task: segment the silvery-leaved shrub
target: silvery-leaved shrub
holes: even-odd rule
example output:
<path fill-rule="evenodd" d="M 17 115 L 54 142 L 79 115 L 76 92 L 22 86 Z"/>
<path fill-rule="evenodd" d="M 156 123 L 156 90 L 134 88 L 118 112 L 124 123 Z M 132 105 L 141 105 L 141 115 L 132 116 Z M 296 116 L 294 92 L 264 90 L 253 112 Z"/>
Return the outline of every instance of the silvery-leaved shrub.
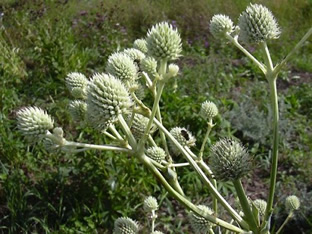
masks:
<path fill-rule="evenodd" d="M 17 112 L 18 128 L 23 135 L 36 141 L 43 140 L 45 146 L 50 150 L 56 150 L 69 153 L 75 153 L 91 149 L 117 152 L 126 155 L 130 159 L 135 157 L 157 180 L 172 197 L 189 210 L 189 221 L 194 233 L 254 233 L 269 234 L 272 230 L 272 223 L 278 163 L 279 123 L 279 109 L 276 82 L 279 73 L 292 56 L 304 43 L 312 33 L 312 28 L 283 60 L 274 65 L 267 44 L 271 39 L 278 39 L 281 32 L 274 16 L 265 6 L 251 3 L 239 17 L 238 26 L 226 15 L 215 15 L 210 22 L 210 32 L 220 43 L 226 40 L 234 45 L 262 71 L 269 87 L 270 92 L 272 137 L 272 159 L 268 194 L 266 199 L 252 201 L 247 195 L 241 180 L 251 171 L 253 157 L 238 139 L 227 137 L 219 139 L 206 149 L 210 133 L 216 124 L 215 119 L 219 114 L 217 105 L 209 100 L 202 103 L 201 110 L 197 113 L 207 124 L 203 141 L 196 144 L 201 148 L 194 147 L 196 139 L 187 128 L 175 127 L 169 130 L 163 124 L 160 103 L 163 90 L 174 80 L 178 78 L 179 66 L 170 62 L 178 59 L 182 53 L 182 46 L 180 34 L 173 26 L 166 22 L 157 23 L 148 31 L 146 37 L 135 41 L 133 47 L 112 54 L 107 61 L 105 73 L 96 73 L 88 78 L 81 73 L 75 72 L 68 74 L 65 83 L 73 98 L 68 108 L 74 121 L 81 122 L 96 129 L 108 139 L 103 145 L 70 141 L 65 136 L 62 127 L 54 127 L 54 121 L 45 111 L 37 107 L 25 107 Z M 189 167 L 193 169 L 209 192 L 213 204 L 195 205 L 194 199 L 187 197 L 180 183 L 179 167 Z M 148 226 L 150 233 L 161 233 L 155 226 L 159 206 L 155 197 L 149 195 L 142 204 L 149 220 Z M 141 226 L 130 217 L 117 218 L 114 225 L 114 233 L 130 234 L 139 233 Z M 218 184 L 219 180 L 232 182 L 236 191 L 234 195 L 239 202 L 240 210 L 235 210 L 229 202 L 220 193 Z M 278 234 L 300 206 L 298 197 L 291 196 L 286 199 L 285 205 L 289 215 L 277 232 Z M 259 60 L 238 42 L 257 44 L 263 55 L 263 61 Z M 144 102 L 144 92 L 150 92 L 154 104 L 149 105 Z M 220 216 L 220 206 L 227 216 Z M 201 201 L 209 201 L 206 194 Z M 174 162 L 178 158 L 179 162 Z"/>

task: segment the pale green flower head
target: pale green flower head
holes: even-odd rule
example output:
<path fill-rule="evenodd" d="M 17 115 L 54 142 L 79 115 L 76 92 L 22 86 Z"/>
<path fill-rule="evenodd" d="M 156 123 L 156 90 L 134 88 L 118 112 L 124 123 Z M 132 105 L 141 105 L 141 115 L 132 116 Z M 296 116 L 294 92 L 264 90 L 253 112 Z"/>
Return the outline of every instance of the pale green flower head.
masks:
<path fill-rule="evenodd" d="M 191 132 L 184 128 L 176 127 L 170 130 L 170 134 L 183 146 L 185 146 L 189 147 L 194 146 L 196 141 L 195 137 L 191 134 Z M 169 141 L 169 144 L 171 149 L 174 154 L 179 155 L 180 153 L 179 149 L 178 149 L 172 141 Z"/>
<path fill-rule="evenodd" d="M 147 47 L 147 43 L 145 39 L 138 39 L 134 41 L 133 46 L 134 48 L 139 50 L 143 53 L 146 54 L 148 51 Z"/>
<path fill-rule="evenodd" d="M 120 79 L 118 79 L 111 75 L 102 73 L 100 74 L 96 73 L 92 78 L 90 82 L 88 87 L 87 104 L 87 112 L 88 120 L 92 122 L 91 125 L 96 126 L 101 126 L 106 125 L 115 121 L 119 114 L 127 114 L 132 106 L 132 101 L 130 97 L 127 89 Z"/>
<path fill-rule="evenodd" d="M 192 230 L 193 228 L 194 233 L 199 234 L 204 234 L 209 233 L 210 228 L 215 225 L 206 219 L 193 213 L 194 212 L 190 212 L 189 216 L 189 220 L 191 224 Z M 204 214 L 212 215 L 213 213 L 213 211 L 208 207 L 204 205 L 198 205 L 197 207 L 201 210 L 202 210 Z"/>
<path fill-rule="evenodd" d="M 137 79 L 137 68 L 133 61 L 129 56 L 124 53 L 114 53 L 109 57 L 108 62 L 106 67 L 106 71 L 110 74 L 121 80 L 126 83 L 128 82 L 132 82 Z"/>
<path fill-rule="evenodd" d="M 217 39 L 221 39 L 225 37 L 226 34 L 231 34 L 234 30 L 234 26 L 232 21 L 228 16 L 220 14 L 213 16 L 210 22 L 210 31 L 213 36 Z"/>
<path fill-rule="evenodd" d="M 139 233 L 139 224 L 135 221 L 130 218 L 126 217 L 122 217 L 117 219 L 114 224 L 114 234 L 135 234 Z"/>
<path fill-rule="evenodd" d="M 22 132 L 22 134 L 28 137 L 41 137 L 39 136 L 43 134 L 43 135 L 47 133 L 47 131 L 53 128 L 54 122 L 50 116 L 43 110 L 41 108 L 35 107 L 25 107 L 17 112 L 18 129 Z"/>
<path fill-rule="evenodd" d="M 146 127 L 150 119 L 144 116 L 139 114 L 135 114 L 134 117 L 132 124 L 130 129 L 134 137 L 137 139 L 141 138 L 143 135 Z M 150 132 L 151 135 L 156 129 L 156 127 L 153 123 Z M 131 114 L 129 114 L 128 116 L 128 120 L 129 122 L 131 118 Z"/>
<path fill-rule="evenodd" d="M 300 201 L 298 197 L 294 195 L 290 195 L 292 196 L 288 196 L 285 201 L 285 206 L 287 211 L 291 211 L 298 210 L 300 207 Z"/>
<path fill-rule="evenodd" d="M 166 22 L 161 23 L 157 24 L 151 28 L 148 32 L 146 41 L 147 41 L 148 54 L 152 56 L 157 60 L 164 60 L 168 61 L 177 59 L 181 55 L 182 49 L 181 38 L 177 30 L 173 29 L 172 25 L 171 25 Z"/>
<path fill-rule="evenodd" d="M 247 150 L 243 147 L 241 143 L 233 139 L 229 138 L 225 138 L 220 140 L 211 147 L 210 164 L 212 170 L 216 178 L 225 181 L 231 181 L 236 180 L 241 178 L 249 172 L 251 168 L 250 158 Z"/>
<path fill-rule="evenodd" d="M 157 71 L 157 61 L 152 57 L 149 56 L 144 59 L 143 59 L 141 63 L 141 67 L 142 71 L 146 72 L 149 75 L 153 77 L 156 75 Z"/>
<path fill-rule="evenodd" d="M 280 34 L 280 29 L 275 18 L 270 10 L 263 6 L 258 4 L 250 4 L 244 12 L 240 15 L 238 24 L 240 28 L 240 32 L 239 37 L 244 43 L 257 43 L 264 42 L 270 40 L 279 38 Z"/>
<path fill-rule="evenodd" d="M 155 198 L 151 196 L 148 197 L 144 200 L 143 207 L 145 211 L 150 212 L 157 210 L 158 210 L 158 203 L 156 199 L 157 198 Z"/>
<path fill-rule="evenodd" d="M 178 75 L 179 70 L 179 66 L 175 64 L 169 64 L 168 69 L 168 74 L 170 77 L 174 77 Z"/>
<path fill-rule="evenodd" d="M 137 61 L 138 63 L 140 62 L 146 57 L 144 53 L 137 49 L 133 48 L 130 48 L 126 49 L 122 52 L 128 56 L 135 62 Z"/>
<path fill-rule="evenodd" d="M 146 152 L 146 155 L 150 158 L 159 163 L 161 163 L 162 160 L 165 160 L 166 156 L 166 153 L 163 149 L 159 147 L 154 146 L 149 148 L 148 148 Z"/>
<path fill-rule="evenodd" d="M 209 120 L 217 116 L 218 114 L 218 110 L 217 106 L 212 102 L 210 101 L 206 101 L 202 103 L 200 113 L 201 117 L 205 119 L 205 120 Z"/>
<path fill-rule="evenodd" d="M 86 99 L 86 90 L 89 82 L 87 78 L 81 73 L 75 72 L 71 72 L 73 73 L 69 73 L 65 79 L 66 85 L 71 94 L 74 98 L 81 99 Z"/>
<path fill-rule="evenodd" d="M 253 203 L 258 210 L 260 215 L 260 216 L 264 216 L 267 205 L 267 202 L 265 200 L 259 199 L 257 199 L 253 201 Z"/>
<path fill-rule="evenodd" d="M 70 101 L 68 108 L 68 110 L 73 120 L 77 122 L 82 121 L 85 119 L 86 111 L 87 113 L 87 106 L 86 102 L 79 100 L 73 100 L 75 101 Z"/>

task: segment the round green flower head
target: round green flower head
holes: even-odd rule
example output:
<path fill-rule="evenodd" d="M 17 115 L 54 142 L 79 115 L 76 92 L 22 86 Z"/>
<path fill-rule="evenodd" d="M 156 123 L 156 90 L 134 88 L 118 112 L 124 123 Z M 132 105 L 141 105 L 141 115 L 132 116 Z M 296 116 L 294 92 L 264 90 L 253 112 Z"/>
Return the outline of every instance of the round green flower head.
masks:
<path fill-rule="evenodd" d="M 162 160 L 165 160 L 166 156 L 166 154 L 164 150 L 162 148 L 154 146 L 155 147 L 151 147 L 147 149 L 146 154 L 148 157 L 159 163 L 161 163 Z"/>
<path fill-rule="evenodd" d="M 142 60 L 140 68 L 149 75 L 153 77 L 156 76 L 157 72 L 157 62 L 154 58 L 149 56 Z"/>
<path fill-rule="evenodd" d="M 74 97 L 78 99 L 86 99 L 86 91 L 88 84 L 89 81 L 88 80 L 83 74 L 75 72 L 71 72 L 73 73 L 69 73 L 65 79 L 66 85 L 73 97 Z"/>
<path fill-rule="evenodd" d="M 140 50 L 141 52 L 146 54 L 148 51 L 147 47 L 147 43 L 146 40 L 142 39 L 138 39 L 134 41 L 133 46 L 136 49 Z"/>
<path fill-rule="evenodd" d="M 189 216 L 189 220 L 191 224 L 192 230 L 193 228 L 194 233 L 199 234 L 204 234 L 209 233 L 210 228 L 214 225 L 206 219 L 193 213 L 194 212 L 190 212 Z M 213 211 L 208 207 L 204 205 L 198 205 L 197 207 L 204 212 L 204 214 L 212 215 L 213 213 Z"/>
<path fill-rule="evenodd" d="M 91 125 L 101 127 L 110 123 L 114 122 L 117 118 L 119 114 L 127 114 L 132 104 L 128 91 L 124 85 L 121 80 L 115 78 L 114 76 L 102 73 L 103 74 L 95 74 L 92 78 L 90 82 L 88 87 L 87 106 L 87 114 L 88 120 L 92 122 Z"/>
<path fill-rule="evenodd" d="M 134 48 L 128 48 L 123 51 L 123 53 L 130 57 L 134 62 L 138 62 L 138 63 L 142 61 L 145 57 L 145 54 L 139 50 Z"/>
<path fill-rule="evenodd" d="M 250 170 L 251 164 L 249 155 L 247 151 L 241 144 L 241 143 L 233 139 L 225 138 L 220 140 L 211 147 L 211 151 L 210 162 L 211 168 L 216 178 L 225 181 L 231 181 L 236 180 L 242 177 L 247 174 Z"/>
<path fill-rule="evenodd" d="M 117 219 L 114 224 L 114 234 L 137 234 L 139 231 L 139 227 L 138 223 L 130 218 L 126 217 L 122 217 Z"/>
<path fill-rule="evenodd" d="M 132 82 L 137 79 L 137 68 L 133 61 L 129 56 L 124 53 L 114 53 L 109 57 L 108 62 L 106 67 L 106 71 L 112 75 L 126 83 L 128 82 Z"/>
<path fill-rule="evenodd" d="M 52 119 L 45 111 L 40 108 L 36 107 L 25 107 L 17 112 L 18 129 L 21 131 L 23 135 L 30 137 L 38 137 L 43 134 L 46 134 L 48 130 L 52 129 L 54 123 Z"/>
<path fill-rule="evenodd" d="M 292 196 L 288 196 L 285 201 L 285 206 L 288 211 L 291 211 L 298 210 L 300 206 L 300 201 L 298 197 L 294 195 L 290 195 Z"/>
<path fill-rule="evenodd" d="M 157 198 L 155 198 L 151 196 L 150 196 L 148 197 L 144 200 L 144 202 L 143 207 L 145 211 L 150 212 L 157 210 L 158 210 L 158 203 L 156 199 Z"/>
<path fill-rule="evenodd" d="M 279 38 L 280 30 L 277 23 L 275 18 L 270 10 L 263 6 L 258 4 L 250 4 L 244 12 L 240 14 L 239 21 L 240 32 L 239 36 L 241 40 L 245 43 L 258 43 L 273 39 Z"/>
<path fill-rule="evenodd" d="M 170 64 L 168 67 L 168 74 L 170 77 L 174 77 L 178 75 L 179 70 L 179 66 L 175 64 Z"/>
<path fill-rule="evenodd" d="M 265 200 L 259 199 L 257 199 L 253 201 L 253 203 L 258 210 L 260 215 L 263 216 L 264 216 L 267 205 L 267 202 Z"/>
<path fill-rule="evenodd" d="M 185 146 L 190 147 L 195 145 L 196 140 L 191 133 L 187 129 L 178 127 L 176 127 L 170 130 L 170 134 L 183 146 Z M 180 153 L 179 149 L 178 149 L 172 141 L 169 141 L 169 144 L 171 149 L 175 155 L 179 155 Z"/>
<path fill-rule="evenodd" d="M 149 119 L 148 118 L 144 116 L 139 114 L 135 114 L 133 120 L 131 127 L 131 131 L 136 139 L 138 139 L 142 137 L 144 133 L 146 127 L 149 121 Z M 151 135 L 156 129 L 156 127 L 153 123 L 150 132 Z M 130 121 L 131 117 L 130 113 L 128 116 L 128 122 Z"/>
<path fill-rule="evenodd" d="M 173 29 L 172 25 L 171 25 L 166 22 L 162 22 L 152 27 L 148 32 L 146 42 L 147 40 L 147 43 L 148 53 L 156 59 L 159 60 L 166 60 L 168 61 L 177 59 L 180 55 L 182 51 L 182 47 L 180 35 L 176 29 Z"/>
<path fill-rule="evenodd" d="M 68 110 L 73 120 L 77 122 L 84 120 L 86 112 L 87 112 L 87 106 L 86 102 L 78 100 L 74 100 L 69 103 Z"/>
<path fill-rule="evenodd" d="M 216 105 L 212 102 L 208 101 L 206 101 L 202 103 L 201 107 L 200 114 L 205 120 L 209 120 L 213 118 L 218 115 L 218 109 Z"/>
<path fill-rule="evenodd" d="M 210 31 L 213 36 L 217 39 L 224 38 L 226 34 L 231 34 L 234 30 L 234 26 L 232 21 L 228 16 L 220 14 L 213 16 L 210 22 Z"/>

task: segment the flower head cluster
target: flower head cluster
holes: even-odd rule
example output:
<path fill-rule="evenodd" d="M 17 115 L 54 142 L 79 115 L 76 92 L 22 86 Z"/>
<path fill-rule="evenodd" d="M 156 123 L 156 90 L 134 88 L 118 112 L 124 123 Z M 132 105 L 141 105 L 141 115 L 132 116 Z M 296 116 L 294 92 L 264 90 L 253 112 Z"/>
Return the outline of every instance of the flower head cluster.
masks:
<path fill-rule="evenodd" d="M 258 43 L 273 39 L 277 39 L 280 34 L 280 30 L 277 23 L 275 18 L 270 10 L 263 6 L 258 4 L 250 4 L 244 12 L 240 14 L 239 20 L 240 34 L 239 36 L 242 41 L 246 43 Z"/>
<path fill-rule="evenodd" d="M 86 95 L 88 83 L 89 82 L 87 78 L 83 74 L 75 72 L 73 72 L 68 74 L 65 80 L 66 84 L 67 87 L 74 98 L 82 99 L 86 99 Z"/>
<path fill-rule="evenodd" d="M 211 168 L 215 175 L 218 179 L 226 181 L 230 180 L 231 181 L 236 180 L 242 177 L 247 174 L 250 170 L 251 165 L 250 164 L 250 159 L 249 155 L 247 151 L 241 144 L 241 143 L 233 139 L 225 138 L 220 140 L 211 147 Z"/>
<path fill-rule="evenodd" d="M 87 110 L 87 106 L 86 102 L 79 100 L 74 100 L 69 103 L 68 110 L 73 120 L 77 122 L 84 120 Z"/>
<path fill-rule="evenodd" d="M 134 41 L 133 46 L 136 49 L 140 50 L 141 52 L 146 54 L 148 51 L 147 47 L 147 43 L 146 40 L 142 39 L 138 39 Z"/>
<path fill-rule="evenodd" d="M 201 106 L 200 115 L 206 120 L 212 119 L 213 118 L 218 115 L 218 109 L 216 105 L 212 102 L 208 101 L 204 101 L 206 102 L 203 102 Z"/>
<path fill-rule="evenodd" d="M 210 22 L 210 31 L 213 36 L 217 39 L 219 39 L 225 37 L 225 34 L 231 34 L 234 30 L 233 22 L 232 21 L 228 16 L 220 14 L 213 16 Z"/>
<path fill-rule="evenodd" d="M 22 132 L 23 135 L 30 137 L 38 137 L 42 134 L 46 134 L 48 130 L 52 129 L 54 123 L 52 119 L 45 111 L 40 108 L 36 107 L 26 107 L 17 112 L 18 129 Z"/>
<path fill-rule="evenodd" d="M 149 120 L 150 119 L 144 116 L 139 114 L 135 114 L 132 122 L 131 129 L 132 134 L 133 132 L 134 137 L 138 139 L 142 137 L 148 124 Z M 151 135 L 156 129 L 156 127 L 153 123 L 150 132 Z M 130 122 L 131 116 L 129 114 L 128 119 Z"/>
<path fill-rule="evenodd" d="M 159 163 L 161 163 L 162 160 L 165 160 L 166 156 L 166 154 L 164 150 L 162 148 L 154 146 L 155 147 L 151 147 L 147 149 L 146 154 L 148 157 Z"/>
<path fill-rule="evenodd" d="M 196 140 L 191 133 L 187 129 L 178 127 L 176 127 L 170 130 L 170 134 L 183 146 L 185 146 L 190 147 L 195 145 Z M 180 153 L 179 149 L 178 149 L 172 141 L 169 141 L 170 146 L 174 154 L 179 155 Z"/>
<path fill-rule="evenodd" d="M 286 199 L 285 204 L 286 210 L 291 211 L 298 210 L 300 206 L 300 201 L 298 197 L 294 195 L 290 195 L 292 196 L 288 196 Z"/>
<path fill-rule="evenodd" d="M 262 216 L 264 216 L 267 205 L 267 202 L 265 200 L 259 199 L 257 199 L 253 201 L 254 206 L 258 209 L 259 214 Z"/>
<path fill-rule="evenodd" d="M 193 213 L 194 212 L 190 212 L 189 219 L 190 222 L 193 230 L 194 230 L 195 233 L 199 234 L 203 234 L 208 233 L 210 229 L 213 224 L 206 219 Z M 205 214 L 212 215 L 213 213 L 213 211 L 208 207 L 204 205 L 198 205 L 197 207 Z"/>
<path fill-rule="evenodd" d="M 151 196 L 150 196 L 148 197 L 144 200 L 144 202 L 143 207 L 145 211 L 150 212 L 157 210 L 158 210 L 158 203 L 156 199 L 157 198 L 155 198 Z"/>
<path fill-rule="evenodd" d="M 157 24 L 151 28 L 148 32 L 146 42 L 147 40 L 147 43 L 148 53 L 156 59 L 159 60 L 166 60 L 168 61 L 177 59 L 180 55 L 182 51 L 182 47 L 181 40 L 180 36 L 177 30 L 172 27 L 172 25 L 171 25 L 166 22 L 162 22 L 162 23 Z"/>
<path fill-rule="evenodd" d="M 130 218 L 126 217 L 122 217 L 117 219 L 114 224 L 114 234 L 137 234 L 139 231 L 139 227 L 138 223 Z"/>

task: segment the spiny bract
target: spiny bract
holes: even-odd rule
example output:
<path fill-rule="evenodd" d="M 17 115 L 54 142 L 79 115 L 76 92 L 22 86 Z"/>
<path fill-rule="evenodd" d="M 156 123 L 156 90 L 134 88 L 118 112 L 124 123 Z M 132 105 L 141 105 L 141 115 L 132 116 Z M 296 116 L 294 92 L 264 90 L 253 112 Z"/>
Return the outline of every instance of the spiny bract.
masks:
<path fill-rule="evenodd" d="M 148 54 L 149 54 L 158 60 L 164 60 L 168 61 L 177 59 L 180 55 L 182 51 L 182 47 L 180 35 L 176 29 L 172 28 L 174 27 L 166 22 L 161 23 L 157 24 L 151 28 L 148 32 L 146 41 L 147 41 Z"/>
<path fill-rule="evenodd" d="M 258 4 L 250 4 L 245 11 L 241 14 L 239 18 L 239 22 L 240 32 L 239 37 L 243 42 L 247 43 L 258 43 L 273 39 L 279 38 L 280 30 L 277 23 L 275 18 L 270 10 L 263 6 Z"/>
<path fill-rule="evenodd" d="M 25 107 L 17 112 L 18 129 L 22 132 L 23 135 L 33 137 L 37 137 L 42 134 L 46 134 L 48 130 L 52 129 L 53 127 L 54 122 L 50 116 L 43 110 L 41 108 L 35 107 Z"/>

